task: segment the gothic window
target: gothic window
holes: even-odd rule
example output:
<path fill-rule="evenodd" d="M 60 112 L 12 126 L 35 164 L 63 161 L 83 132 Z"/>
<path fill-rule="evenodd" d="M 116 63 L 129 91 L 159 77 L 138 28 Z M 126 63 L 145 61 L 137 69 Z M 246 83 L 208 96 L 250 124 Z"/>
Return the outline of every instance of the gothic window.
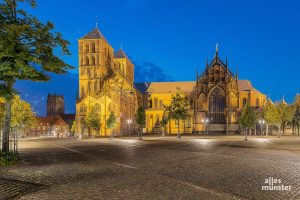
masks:
<path fill-rule="evenodd" d="M 200 110 L 204 110 L 205 108 L 205 98 L 206 98 L 204 94 L 202 93 L 201 93 L 198 98 L 198 109 Z"/>
<path fill-rule="evenodd" d="M 86 47 L 86 51 L 88 54 L 89 50 L 89 44 L 87 42 Z"/>
<path fill-rule="evenodd" d="M 95 43 L 92 43 L 92 53 L 95 53 Z"/>
<path fill-rule="evenodd" d="M 242 101 L 243 109 L 245 107 L 247 103 L 247 99 L 244 97 Z"/>
<path fill-rule="evenodd" d="M 80 113 L 86 113 L 87 111 L 87 106 L 84 104 L 83 103 L 80 107 Z"/>
<path fill-rule="evenodd" d="M 89 57 L 87 55 L 85 58 L 85 65 L 89 65 Z"/>
<path fill-rule="evenodd" d="M 85 72 L 85 69 L 83 68 L 81 68 L 81 74 L 82 76 Z"/>
<path fill-rule="evenodd" d="M 85 94 L 84 87 L 82 85 L 81 90 L 81 96 L 84 96 Z"/>
<path fill-rule="evenodd" d="M 152 99 L 150 99 L 149 104 L 149 108 L 152 108 Z"/>
<path fill-rule="evenodd" d="M 188 118 L 185 123 L 185 127 L 188 128 L 192 127 L 191 126 L 191 118 Z"/>
<path fill-rule="evenodd" d="M 218 87 L 216 87 L 211 93 L 209 97 L 209 114 L 211 123 L 225 123 L 225 95 L 222 89 Z"/>
<path fill-rule="evenodd" d="M 154 98 L 154 108 L 158 108 L 158 99 L 156 98 Z"/>
<path fill-rule="evenodd" d="M 163 101 L 161 100 L 159 100 L 159 107 L 162 108 L 163 108 Z"/>
<path fill-rule="evenodd" d="M 97 92 L 98 90 L 98 83 L 99 82 L 95 81 L 94 86 L 94 92 Z"/>
<path fill-rule="evenodd" d="M 90 64 L 95 65 L 96 61 L 95 63 L 95 58 L 96 57 L 92 56 L 92 63 Z"/>
<path fill-rule="evenodd" d="M 257 109 L 258 107 L 259 109 L 260 105 L 259 98 L 256 98 L 255 104 Z"/>
<path fill-rule="evenodd" d="M 100 105 L 101 104 L 97 103 L 93 106 L 93 110 L 98 113 L 100 113 L 101 110 Z"/>

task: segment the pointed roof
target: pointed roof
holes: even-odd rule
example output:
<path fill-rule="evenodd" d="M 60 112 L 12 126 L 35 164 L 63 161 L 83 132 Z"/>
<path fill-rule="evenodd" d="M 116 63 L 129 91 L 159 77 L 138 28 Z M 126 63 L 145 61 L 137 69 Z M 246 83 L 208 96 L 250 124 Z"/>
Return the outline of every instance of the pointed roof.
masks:
<path fill-rule="evenodd" d="M 108 43 L 109 44 L 105 37 L 104 36 L 98 28 L 97 26 L 96 28 L 95 28 L 90 32 L 82 37 L 81 39 L 102 39 Z"/>
<path fill-rule="evenodd" d="M 116 52 L 114 56 L 116 58 L 125 58 L 129 60 L 129 59 L 125 53 L 122 48 Z"/>

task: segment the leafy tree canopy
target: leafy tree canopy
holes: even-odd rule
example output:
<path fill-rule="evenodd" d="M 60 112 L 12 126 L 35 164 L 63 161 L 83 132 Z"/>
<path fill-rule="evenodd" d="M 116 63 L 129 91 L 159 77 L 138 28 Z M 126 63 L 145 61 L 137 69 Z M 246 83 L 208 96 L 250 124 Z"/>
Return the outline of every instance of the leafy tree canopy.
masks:
<path fill-rule="evenodd" d="M 109 119 L 108 117 L 107 122 L 107 127 L 111 129 L 112 128 L 115 126 L 116 122 L 116 118 L 113 111 L 110 113 Z"/>

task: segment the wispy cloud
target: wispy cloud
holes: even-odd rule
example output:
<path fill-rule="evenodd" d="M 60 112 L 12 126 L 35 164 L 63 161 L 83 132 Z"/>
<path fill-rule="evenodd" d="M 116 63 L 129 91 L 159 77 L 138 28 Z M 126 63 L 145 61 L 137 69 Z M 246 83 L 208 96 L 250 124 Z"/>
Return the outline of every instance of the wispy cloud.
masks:
<path fill-rule="evenodd" d="M 147 61 L 139 62 L 135 62 L 137 61 L 134 62 L 135 66 L 135 82 L 155 82 L 168 81 L 172 81 L 174 80 L 172 76 L 168 74 L 159 66 L 152 62 Z"/>

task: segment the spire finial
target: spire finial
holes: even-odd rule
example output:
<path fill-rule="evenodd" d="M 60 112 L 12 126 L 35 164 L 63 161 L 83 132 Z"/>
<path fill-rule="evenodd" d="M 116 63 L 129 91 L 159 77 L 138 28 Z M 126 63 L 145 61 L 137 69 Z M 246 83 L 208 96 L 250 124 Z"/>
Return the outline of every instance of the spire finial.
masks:
<path fill-rule="evenodd" d="M 121 43 L 121 50 L 123 50 L 123 47 Z"/>
<path fill-rule="evenodd" d="M 96 15 L 96 28 L 98 28 L 98 17 Z"/>
<path fill-rule="evenodd" d="M 216 43 L 216 49 L 215 58 L 219 57 L 218 56 L 218 51 L 219 47 L 218 49 L 219 45 L 220 44 Z"/>

